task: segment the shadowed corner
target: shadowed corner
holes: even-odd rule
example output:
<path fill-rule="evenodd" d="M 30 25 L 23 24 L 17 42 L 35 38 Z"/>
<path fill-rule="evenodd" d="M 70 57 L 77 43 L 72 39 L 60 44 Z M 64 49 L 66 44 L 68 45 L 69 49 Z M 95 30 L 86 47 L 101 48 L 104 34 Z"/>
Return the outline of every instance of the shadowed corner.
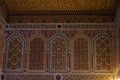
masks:
<path fill-rule="evenodd" d="M 2 73 L 1 78 L 1 80 L 4 80 L 4 75 Z"/>

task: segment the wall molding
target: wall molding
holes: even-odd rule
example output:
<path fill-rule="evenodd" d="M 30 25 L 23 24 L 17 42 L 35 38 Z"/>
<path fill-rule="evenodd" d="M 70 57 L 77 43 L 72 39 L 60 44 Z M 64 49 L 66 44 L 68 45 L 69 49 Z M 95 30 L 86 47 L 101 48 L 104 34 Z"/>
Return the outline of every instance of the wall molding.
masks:
<path fill-rule="evenodd" d="M 100 24 L 96 23 L 17 23 L 13 24 L 8 24 L 6 27 L 7 30 L 20 30 L 18 29 L 22 30 L 26 30 L 39 29 L 47 29 L 51 28 L 58 29 L 67 28 L 65 29 L 70 28 L 81 28 L 81 29 L 83 28 L 86 29 L 84 28 L 89 29 L 87 28 L 95 29 L 99 28 L 100 29 L 105 29 L 103 28 L 110 29 L 110 28 L 113 29 L 114 28 L 114 24 L 112 23 L 98 23 Z M 59 26 L 61 27 L 58 27 Z"/>

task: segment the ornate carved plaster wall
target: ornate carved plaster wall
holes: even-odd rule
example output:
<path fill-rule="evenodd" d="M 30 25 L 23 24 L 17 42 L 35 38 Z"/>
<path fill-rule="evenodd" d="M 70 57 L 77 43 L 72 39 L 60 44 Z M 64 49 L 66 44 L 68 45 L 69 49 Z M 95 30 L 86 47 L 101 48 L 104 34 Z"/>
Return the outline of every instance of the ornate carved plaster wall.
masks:
<path fill-rule="evenodd" d="M 70 23 L 72 24 L 66 23 L 58 23 L 60 24 L 55 23 L 31 24 L 22 24 L 18 23 L 20 24 L 9 24 L 6 31 L 7 35 L 5 37 L 6 46 L 5 55 L 4 70 L 5 76 L 7 80 L 12 80 L 13 78 L 18 80 L 22 79 L 26 79 L 33 80 L 31 79 L 44 80 L 71 80 L 75 79 L 80 80 L 78 79 L 91 80 L 108 80 L 115 79 L 118 65 L 117 64 L 117 55 L 115 47 L 116 42 L 116 38 L 113 24 L 104 23 L 102 24 L 98 24 L 92 23 L 84 24 Z"/>

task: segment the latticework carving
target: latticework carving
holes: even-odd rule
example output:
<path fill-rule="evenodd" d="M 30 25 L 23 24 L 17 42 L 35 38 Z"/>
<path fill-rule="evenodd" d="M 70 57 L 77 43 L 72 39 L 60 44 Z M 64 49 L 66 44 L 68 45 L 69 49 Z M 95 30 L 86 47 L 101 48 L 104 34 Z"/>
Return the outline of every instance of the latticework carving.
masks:
<path fill-rule="evenodd" d="M 100 36 L 101 37 L 97 38 L 97 40 L 95 42 L 95 63 L 96 61 L 95 66 L 97 71 L 110 71 L 111 67 L 111 57 L 110 59 L 111 51 L 111 40 L 110 42 L 109 38 Z"/>
<path fill-rule="evenodd" d="M 90 61 L 89 57 L 88 46 L 88 40 L 86 40 L 86 39 L 82 37 L 77 37 L 79 38 L 75 39 L 74 44 L 74 70 L 89 70 L 89 59 Z"/>
<path fill-rule="evenodd" d="M 30 41 L 30 45 L 29 58 L 29 70 L 44 70 L 44 64 L 45 66 L 44 60 L 45 56 L 44 49 L 44 41 L 39 37 L 35 37 L 34 39 Z"/>
<path fill-rule="evenodd" d="M 23 43 L 21 39 L 17 37 L 15 37 L 11 39 L 8 43 L 8 47 L 7 58 L 7 62 L 6 67 L 7 65 L 7 70 L 14 70 L 12 71 L 17 70 L 21 70 L 22 66 L 22 61 L 23 47 Z"/>

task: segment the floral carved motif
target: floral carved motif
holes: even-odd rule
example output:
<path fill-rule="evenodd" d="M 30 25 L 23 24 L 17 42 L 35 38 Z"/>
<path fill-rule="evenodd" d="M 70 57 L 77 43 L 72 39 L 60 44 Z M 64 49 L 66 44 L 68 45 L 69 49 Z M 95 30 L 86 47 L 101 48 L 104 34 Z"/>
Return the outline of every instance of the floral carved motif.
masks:
<path fill-rule="evenodd" d="M 66 40 L 62 37 L 60 36 L 56 36 L 51 42 L 51 53 L 50 57 L 51 55 L 50 69 L 51 72 L 66 72 L 67 70 L 67 44 Z"/>
<path fill-rule="evenodd" d="M 8 44 L 8 48 L 7 59 L 7 69 L 12 70 L 20 70 L 22 66 L 22 59 L 23 47 L 23 43 L 21 39 L 17 37 L 15 37 L 11 39 Z"/>

